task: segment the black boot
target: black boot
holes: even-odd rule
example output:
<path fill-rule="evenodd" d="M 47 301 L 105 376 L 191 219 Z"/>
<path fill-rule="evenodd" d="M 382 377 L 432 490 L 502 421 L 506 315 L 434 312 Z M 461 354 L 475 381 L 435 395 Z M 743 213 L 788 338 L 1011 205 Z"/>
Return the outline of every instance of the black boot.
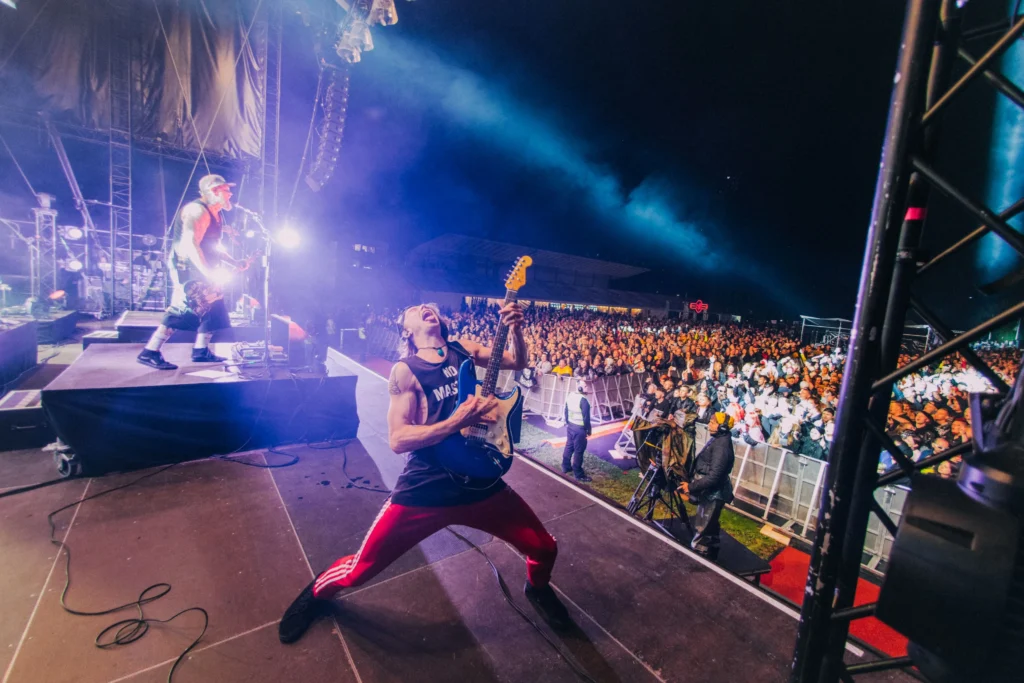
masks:
<path fill-rule="evenodd" d="M 279 624 L 279 638 L 282 643 L 289 644 L 299 640 L 317 618 L 328 615 L 330 611 L 330 601 L 316 598 L 313 593 L 313 589 L 316 579 L 314 579 L 298 596 L 288 608 L 284 614 Z"/>
<path fill-rule="evenodd" d="M 140 363 L 159 370 L 176 370 L 178 366 L 168 362 L 163 358 L 160 351 L 152 351 L 144 348 L 136 359 Z"/>
<path fill-rule="evenodd" d="M 228 359 L 214 355 L 210 350 L 208 346 L 203 349 L 192 349 L 192 362 L 213 363 L 225 362 Z"/>
<path fill-rule="evenodd" d="M 524 591 L 527 598 L 555 631 L 566 631 L 572 626 L 573 622 L 566 607 L 560 600 L 552 588 L 548 585 L 541 588 L 536 588 L 527 580 Z"/>

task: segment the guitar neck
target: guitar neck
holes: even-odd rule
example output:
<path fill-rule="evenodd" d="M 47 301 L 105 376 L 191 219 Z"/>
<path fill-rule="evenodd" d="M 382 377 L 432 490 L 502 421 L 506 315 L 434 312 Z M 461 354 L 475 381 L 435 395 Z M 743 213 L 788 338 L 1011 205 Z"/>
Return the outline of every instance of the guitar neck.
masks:
<path fill-rule="evenodd" d="M 487 368 L 486 374 L 481 386 L 481 393 L 485 396 L 490 396 L 494 394 L 504 352 L 508 339 L 509 327 L 499 320 L 499 323 L 491 349 L 490 358 Z M 517 300 L 517 291 L 507 289 L 504 304 L 507 305 Z"/>

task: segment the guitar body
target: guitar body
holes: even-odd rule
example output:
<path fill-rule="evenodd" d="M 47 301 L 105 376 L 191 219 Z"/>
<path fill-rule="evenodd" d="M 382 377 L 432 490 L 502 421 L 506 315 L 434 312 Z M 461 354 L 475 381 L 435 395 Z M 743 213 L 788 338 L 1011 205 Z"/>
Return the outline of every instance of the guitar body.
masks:
<path fill-rule="evenodd" d="M 486 479 L 497 479 L 508 471 L 513 461 L 514 442 L 518 440 L 521 424 L 523 398 L 517 385 L 507 394 L 494 394 L 498 401 L 496 422 L 478 427 L 468 427 L 459 434 L 449 437 L 434 449 L 439 464 L 452 472 L 475 478 Z M 475 367 L 472 360 L 466 360 L 461 364 L 458 379 L 458 406 L 472 396 L 481 396 L 483 383 L 477 380 Z"/>
<path fill-rule="evenodd" d="M 224 295 L 221 289 L 216 286 L 201 280 L 190 280 L 183 284 L 187 305 L 199 318 L 203 318 L 209 311 L 213 303 L 218 300 L 223 299 Z"/>

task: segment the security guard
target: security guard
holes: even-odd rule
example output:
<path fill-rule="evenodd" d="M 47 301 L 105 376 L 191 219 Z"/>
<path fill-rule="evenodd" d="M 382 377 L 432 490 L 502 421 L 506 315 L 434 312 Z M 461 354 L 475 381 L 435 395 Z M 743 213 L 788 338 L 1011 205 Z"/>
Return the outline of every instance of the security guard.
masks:
<path fill-rule="evenodd" d="M 568 394 L 565 405 L 564 416 L 566 427 L 566 444 L 563 452 L 562 467 L 563 474 L 572 473 L 578 482 L 590 482 L 591 480 L 583 470 L 583 456 L 587 446 L 587 439 L 591 433 L 591 421 L 590 404 L 586 397 L 587 383 L 582 379 L 576 379 L 574 390 Z"/>

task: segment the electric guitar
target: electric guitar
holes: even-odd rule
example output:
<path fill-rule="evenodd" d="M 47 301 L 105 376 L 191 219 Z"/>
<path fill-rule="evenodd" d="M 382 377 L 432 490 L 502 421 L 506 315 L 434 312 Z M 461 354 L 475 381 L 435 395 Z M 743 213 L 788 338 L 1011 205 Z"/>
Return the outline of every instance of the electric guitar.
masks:
<path fill-rule="evenodd" d="M 449 437 L 435 447 L 435 455 L 439 464 L 453 473 L 480 479 L 498 479 L 508 471 L 513 461 L 514 442 L 518 440 L 521 426 L 523 398 L 518 385 L 506 394 L 496 393 L 496 387 L 509 329 L 504 323 L 499 322 L 484 379 L 478 382 L 474 363 L 471 359 L 463 362 L 458 375 L 458 406 L 471 396 L 486 397 L 495 396 L 498 402 L 496 410 L 497 420 L 492 424 L 480 424 L 472 425 Z M 518 291 L 526 282 L 525 270 L 533 263 L 531 257 L 524 256 L 519 259 L 506 280 L 505 305 L 516 301 Z"/>
<path fill-rule="evenodd" d="M 186 303 L 189 309 L 201 318 L 208 314 L 213 304 L 224 297 L 224 293 L 220 285 L 204 280 L 189 280 L 182 285 L 184 290 Z M 262 250 L 257 250 L 232 269 L 238 272 L 244 271 L 262 254 Z"/>

